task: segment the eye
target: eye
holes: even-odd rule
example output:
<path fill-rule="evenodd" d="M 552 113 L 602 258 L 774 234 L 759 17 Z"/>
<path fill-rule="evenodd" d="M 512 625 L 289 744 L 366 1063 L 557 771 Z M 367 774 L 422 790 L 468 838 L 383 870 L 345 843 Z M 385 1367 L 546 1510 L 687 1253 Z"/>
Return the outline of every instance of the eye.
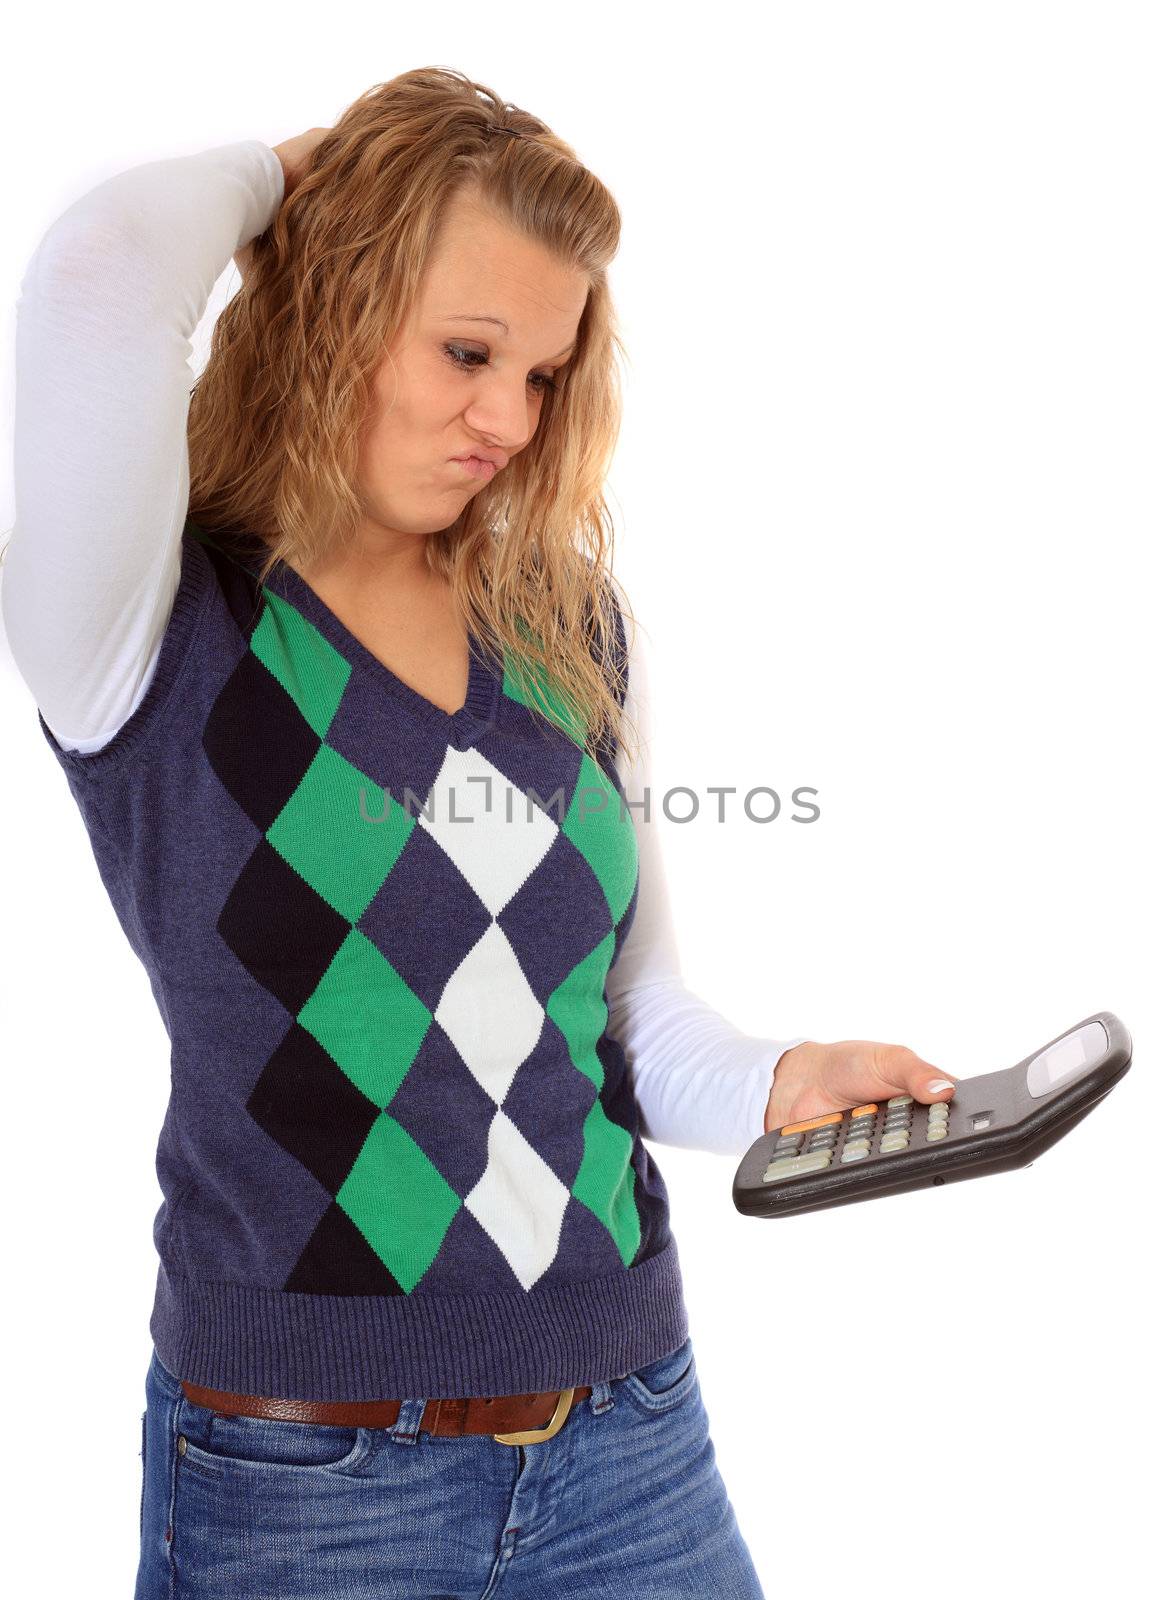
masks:
<path fill-rule="evenodd" d="M 444 349 L 446 356 L 457 366 L 470 373 L 475 367 L 486 364 L 488 358 L 483 352 L 445 343 Z M 556 392 L 560 386 L 554 377 L 536 373 L 530 375 L 529 381 L 536 391 Z"/>

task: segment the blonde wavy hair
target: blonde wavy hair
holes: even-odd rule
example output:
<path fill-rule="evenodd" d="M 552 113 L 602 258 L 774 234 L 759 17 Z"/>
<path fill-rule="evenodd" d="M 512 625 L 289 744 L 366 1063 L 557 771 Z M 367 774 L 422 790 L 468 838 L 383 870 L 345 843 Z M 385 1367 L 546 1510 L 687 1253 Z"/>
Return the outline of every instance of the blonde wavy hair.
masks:
<path fill-rule="evenodd" d="M 424 67 L 374 86 L 353 103 L 312 151 L 303 175 L 251 252 L 246 280 L 215 323 L 208 362 L 193 390 L 188 423 L 192 520 L 229 549 L 233 529 L 257 536 L 270 547 L 261 569 L 262 581 L 279 560 L 308 565 L 355 534 L 362 509 L 356 491 L 359 441 L 386 348 L 416 299 L 450 196 L 465 184 L 494 215 L 584 274 L 589 286 L 574 353 L 545 399 L 532 440 L 470 500 L 453 525 L 426 538 L 427 567 L 448 579 L 465 626 L 479 644 L 499 651 L 527 699 L 595 755 L 600 745 L 632 755 L 631 722 L 622 712 L 616 603 L 632 615 L 613 573 L 613 521 L 602 487 L 617 441 L 620 417 L 618 358 L 626 358 L 606 275 L 619 243 L 621 215 L 612 194 L 544 123 L 453 68 Z M 490 129 L 515 127 L 525 138 L 492 137 Z"/>

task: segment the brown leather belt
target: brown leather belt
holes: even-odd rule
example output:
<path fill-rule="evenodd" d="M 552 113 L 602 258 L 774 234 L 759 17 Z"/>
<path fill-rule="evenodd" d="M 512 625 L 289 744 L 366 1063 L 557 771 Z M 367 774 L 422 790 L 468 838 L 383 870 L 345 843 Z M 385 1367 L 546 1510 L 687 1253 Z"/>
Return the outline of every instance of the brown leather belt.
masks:
<path fill-rule="evenodd" d="M 484 1398 L 434 1398 L 427 1401 L 419 1426 L 420 1430 L 443 1437 L 490 1434 L 500 1443 L 521 1445 L 539 1443 L 559 1432 L 572 1406 L 591 1393 L 591 1384 L 557 1391 Z M 182 1388 L 189 1401 L 222 1414 L 381 1429 L 392 1427 L 398 1418 L 402 1400 L 327 1402 L 282 1399 L 233 1393 L 201 1386 L 182 1379 Z"/>

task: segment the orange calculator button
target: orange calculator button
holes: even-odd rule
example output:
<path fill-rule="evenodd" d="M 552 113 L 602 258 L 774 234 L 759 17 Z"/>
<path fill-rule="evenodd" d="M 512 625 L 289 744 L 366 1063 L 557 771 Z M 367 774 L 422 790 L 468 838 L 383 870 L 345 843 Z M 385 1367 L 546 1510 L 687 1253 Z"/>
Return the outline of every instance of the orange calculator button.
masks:
<path fill-rule="evenodd" d="M 854 1108 L 851 1113 L 852 1117 L 860 1117 L 866 1115 L 876 1115 L 878 1110 L 877 1104 L 870 1104 Z"/>
<path fill-rule="evenodd" d="M 843 1112 L 839 1112 L 785 1126 L 780 1131 L 781 1136 L 809 1130 L 838 1123 L 843 1120 Z"/>

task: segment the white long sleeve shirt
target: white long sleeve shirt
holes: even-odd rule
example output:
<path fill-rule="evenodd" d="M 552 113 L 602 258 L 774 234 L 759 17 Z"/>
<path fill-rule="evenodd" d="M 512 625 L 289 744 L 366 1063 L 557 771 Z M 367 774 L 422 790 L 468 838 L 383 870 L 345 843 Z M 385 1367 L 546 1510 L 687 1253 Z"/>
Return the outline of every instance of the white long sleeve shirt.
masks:
<path fill-rule="evenodd" d="M 78 199 L 52 224 L 27 266 L 17 307 L 14 459 L 16 521 L 3 568 L 0 607 L 14 659 L 55 739 L 66 748 L 91 754 L 112 739 L 148 690 L 180 578 L 180 544 L 190 489 L 187 437 L 193 336 L 216 283 L 237 250 L 269 226 L 284 197 L 283 171 L 277 153 L 257 139 L 137 166 L 109 178 Z M 777 1060 L 802 1039 L 748 1037 L 684 985 L 656 820 L 659 796 L 651 778 L 651 706 L 646 635 L 637 624 L 629 641 L 629 699 L 640 748 L 635 761 L 618 763 L 640 842 L 640 885 L 635 917 L 608 981 L 609 1033 L 626 1049 L 646 1137 L 659 1143 L 740 1156 L 761 1133 Z"/>

